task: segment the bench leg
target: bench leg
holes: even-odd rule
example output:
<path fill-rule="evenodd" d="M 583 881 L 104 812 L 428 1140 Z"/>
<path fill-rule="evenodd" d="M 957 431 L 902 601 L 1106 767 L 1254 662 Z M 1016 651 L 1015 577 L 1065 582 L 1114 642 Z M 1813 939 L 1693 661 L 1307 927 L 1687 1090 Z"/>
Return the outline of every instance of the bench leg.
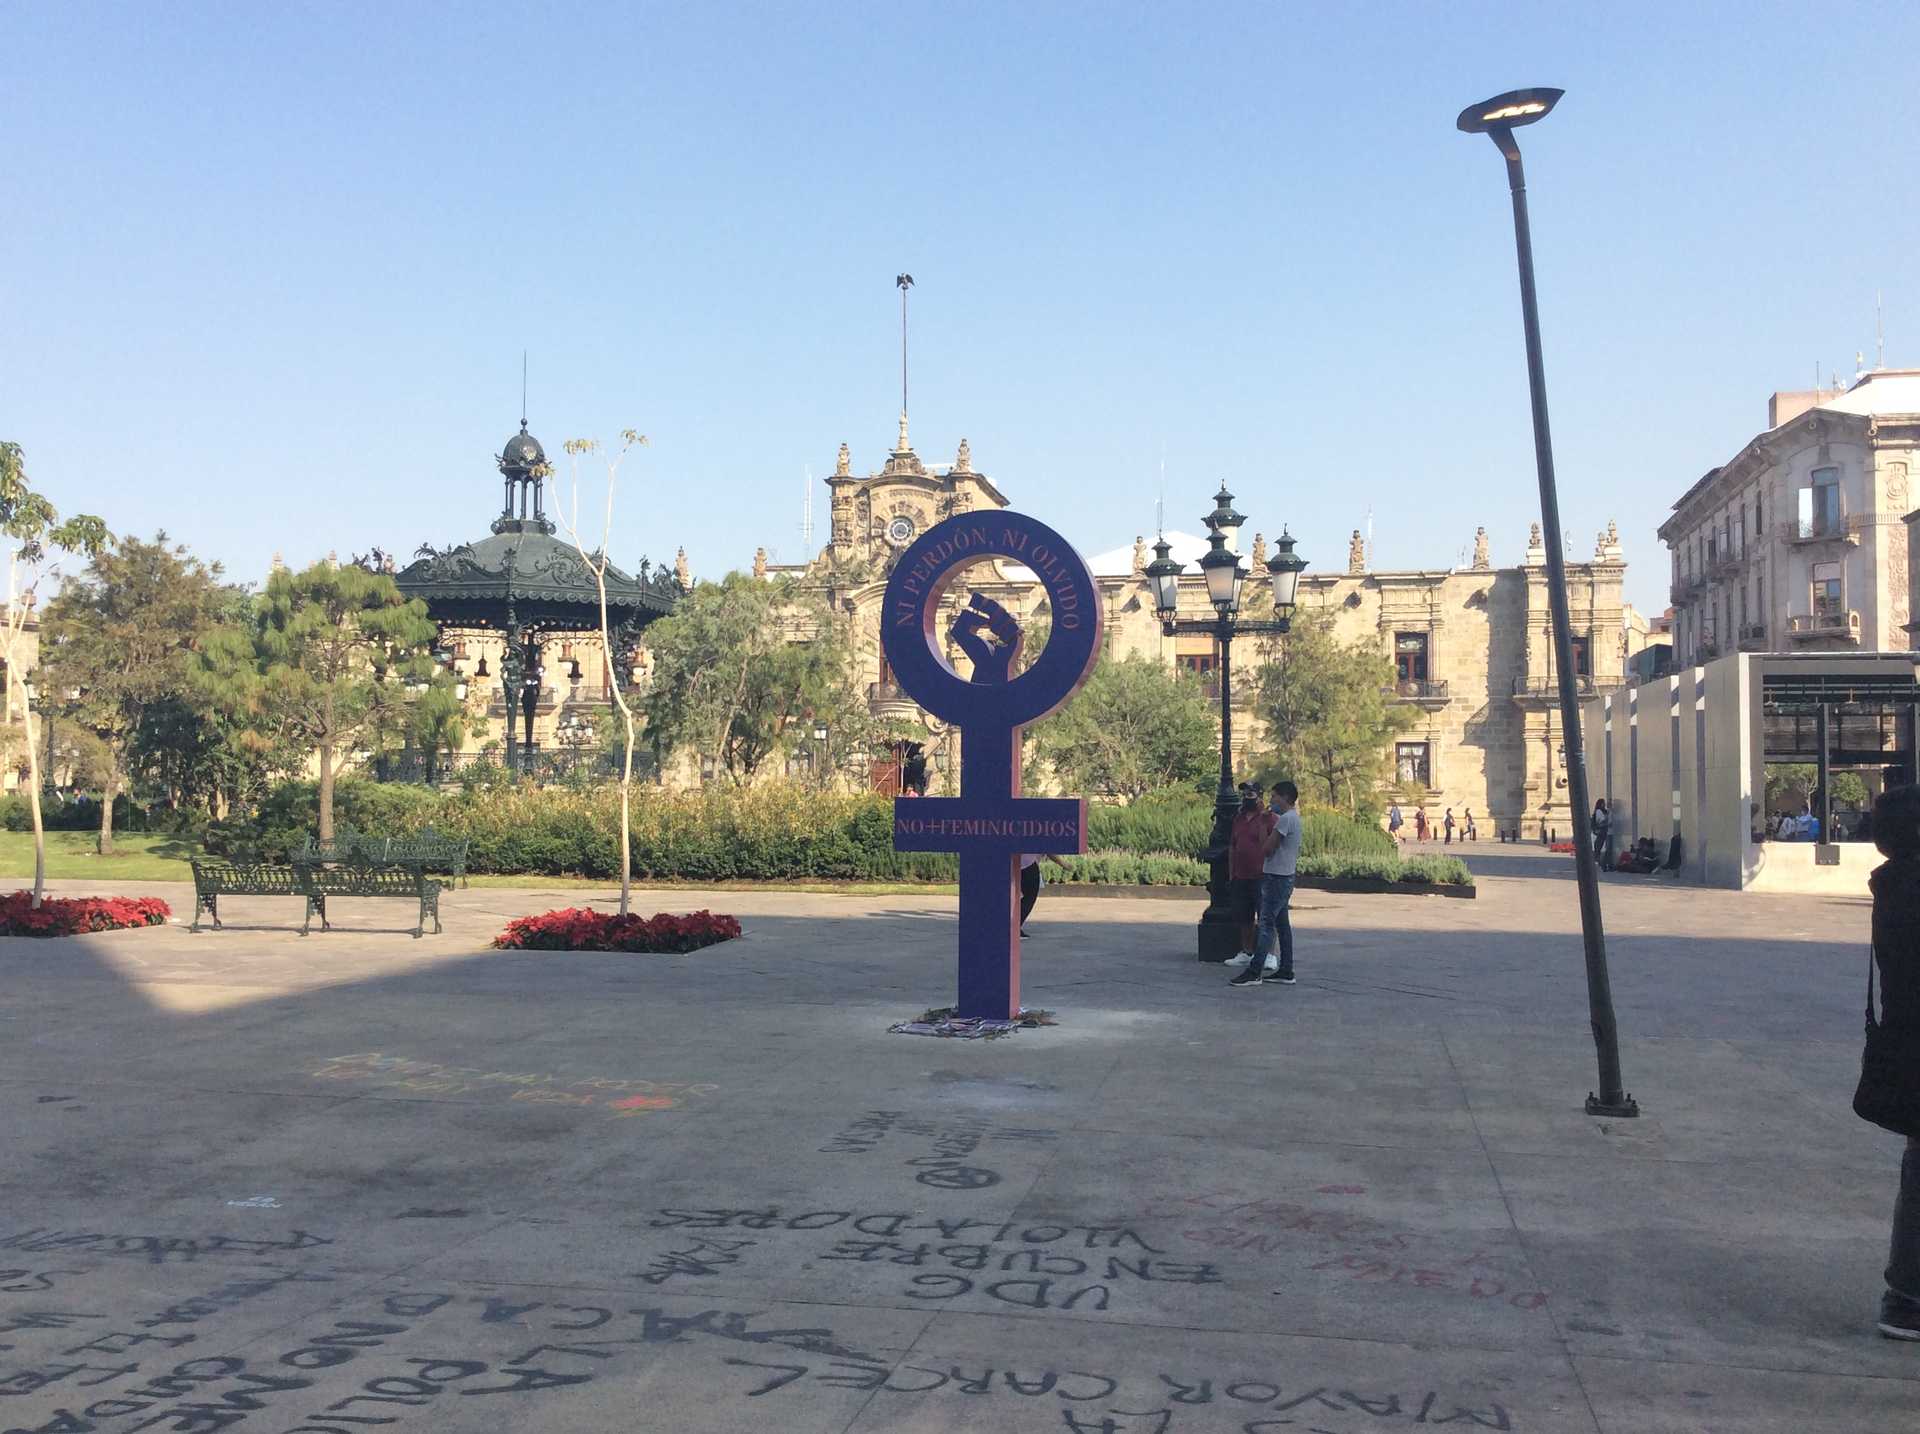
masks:
<path fill-rule="evenodd" d="M 217 895 L 197 895 L 193 921 L 189 928 L 190 932 L 197 933 L 200 929 L 200 918 L 203 911 L 212 918 L 213 929 L 220 930 L 221 926 L 217 910 Z"/>
<path fill-rule="evenodd" d="M 306 900 L 306 912 L 301 930 L 302 935 L 309 935 L 311 918 L 317 914 L 321 918 L 323 932 L 330 929 L 325 906 L 326 898 L 322 895 L 307 895 Z"/>
<path fill-rule="evenodd" d="M 430 914 L 434 922 L 434 935 L 443 934 L 438 909 L 439 889 L 436 888 L 422 896 L 422 924 L 423 928 L 426 915 Z"/>

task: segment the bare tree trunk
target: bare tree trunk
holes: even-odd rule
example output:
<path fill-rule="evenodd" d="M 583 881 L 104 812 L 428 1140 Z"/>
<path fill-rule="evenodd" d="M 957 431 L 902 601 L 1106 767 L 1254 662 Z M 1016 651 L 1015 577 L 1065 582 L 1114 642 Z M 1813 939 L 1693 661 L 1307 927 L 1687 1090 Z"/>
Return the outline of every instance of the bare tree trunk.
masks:
<path fill-rule="evenodd" d="M 46 847 L 43 814 L 40 796 L 41 781 L 32 718 L 31 688 L 23 680 L 20 685 L 23 724 L 29 764 L 29 783 L 28 798 L 34 836 L 35 868 L 31 908 L 38 910 L 43 901 L 46 875 Z M 12 644 L 9 640 L 9 672 L 13 671 Z"/>
<path fill-rule="evenodd" d="M 101 817 L 96 845 L 96 854 L 102 856 L 113 856 L 113 823 L 114 803 L 118 793 L 118 782 L 109 777 L 103 784 Z"/>
<path fill-rule="evenodd" d="M 334 830 L 334 800 L 335 780 L 333 743 L 328 742 L 318 745 L 319 774 L 318 781 L 318 839 L 323 842 L 331 840 Z"/>
<path fill-rule="evenodd" d="M 46 873 L 46 847 L 34 726 L 31 684 L 22 674 L 17 652 L 18 640 L 25 621 L 18 586 L 18 553 L 16 549 L 9 557 L 8 589 L 5 638 L 6 668 L 8 676 L 5 720 L 10 722 L 16 692 L 20 703 L 24 737 L 28 756 L 29 776 L 28 796 L 34 837 L 35 870 L 30 909 L 39 909 L 44 901 Z"/>

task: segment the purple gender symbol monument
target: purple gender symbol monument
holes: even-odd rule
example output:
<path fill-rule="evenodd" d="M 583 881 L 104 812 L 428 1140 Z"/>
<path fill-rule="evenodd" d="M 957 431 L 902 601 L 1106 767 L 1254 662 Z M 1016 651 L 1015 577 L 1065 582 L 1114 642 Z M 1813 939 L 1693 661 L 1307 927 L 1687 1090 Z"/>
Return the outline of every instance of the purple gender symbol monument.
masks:
<path fill-rule="evenodd" d="M 897 798 L 893 842 L 900 851 L 956 851 L 959 856 L 958 1016 L 1005 1020 L 1018 1016 L 1020 949 L 1017 889 L 1021 854 L 1085 851 L 1085 800 L 1021 797 L 1021 728 L 1060 708 L 1085 682 L 1098 658 L 1102 623 L 1097 591 L 1089 567 L 1057 533 L 1030 517 L 1004 511 L 953 517 L 932 527 L 899 558 L 887 585 L 882 619 L 883 649 L 897 683 L 929 713 L 961 728 L 961 795 L 957 798 Z M 939 627 L 942 599 L 964 568 L 991 557 L 1006 559 L 1032 570 L 1042 583 L 1051 611 L 1051 638 L 1030 669 L 1018 671 L 1023 638 L 1017 621 L 997 603 L 977 593 L 952 620 L 947 633 L 971 661 L 972 678 L 964 678 L 945 660 Z"/>

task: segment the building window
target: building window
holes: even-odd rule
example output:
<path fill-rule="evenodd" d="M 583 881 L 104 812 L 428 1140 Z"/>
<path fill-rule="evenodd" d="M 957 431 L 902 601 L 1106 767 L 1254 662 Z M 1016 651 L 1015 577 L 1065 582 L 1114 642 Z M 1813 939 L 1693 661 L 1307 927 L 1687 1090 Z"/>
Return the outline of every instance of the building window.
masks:
<path fill-rule="evenodd" d="M 1841 527 L 1841 505 L 1838 467 L 1827 467 L 1814 470 L 1808 487 L 1800 491 L 1800 531 L 1803 536 L 1821 536 L 1838 533 Z"/>
<path fill-rule="evenodd" d="M 1396 681 L 1402 684 L 1426 682 L 1429 678 L 1428 655 L 1429 634 L 1401 632 L 1395 635 Z"/>
<path fill-rule="evenodd" d="M 1431 786 L 1431 776 L 1429 744 L 1424 742 L 1402 742 L 1396 744 L 1396 769 L 1399 782 L 1404 785 Z"/>
<path fill-rule="evenodd" d="M 1836 563 L 1814 564 L 1812 571 L 1811 596 L 1813 613 L 1822 618 L 1835 618 L 1844 611 L 1843 601 L 1841 564 Z"/>
<path fill-rule="evenodd" d="M 1732 521 L 1729 549 L 1730 556 L 1744 556 L 1745 551 L 1744 510 Z"/>
<path fill-rule="evenodd" d="M 1592 673 L 1590 658 L 1590 635 L 1582 633 L 1571 634 L 1571 640 L 1574 670 L 1577 677 L 1591 677 Z"/>

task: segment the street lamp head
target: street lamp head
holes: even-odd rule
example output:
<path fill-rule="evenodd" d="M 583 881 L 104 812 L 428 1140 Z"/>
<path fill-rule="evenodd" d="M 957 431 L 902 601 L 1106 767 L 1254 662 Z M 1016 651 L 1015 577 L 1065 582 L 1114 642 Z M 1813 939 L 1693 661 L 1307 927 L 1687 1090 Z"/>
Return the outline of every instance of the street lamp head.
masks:
<path fill-rule="evenodd" d="M 1457 117 L 1457 129 L 1467 133 L 1489 133 L 1502 129 L 1510 129 L 1536 122 L 1550 112 L 1565 91 L 1555 88 L 1526 88 L 1507 92 L 1466 108 Z"/>
<path fill-rule="evenodd" d="M 1209 600 L 1223 616 L 1237 611 L 1240 604 L 1240 589 L 1245 575 L 1235 554 L 1228 549 L 1225 533 L 1220 526 L 1214 526 L 1209 551 L 1197 560 L 1207 584 Z"/>
<path fill-rule="evenodd" d="M 1164 621 L 1171 621 L 1176 616 L 1178 605 L 1178 580 L 1184 565 L 1170 559 L 1171 546 L 1162 536 L 1154 545 L 1155 559 L 1145 567 L 1144 574 L 1152 586 L 1157 615 Z"/>
<path fill-rule="evenodd" d="M 1463 110 L 1457 118 L 1457 129 L 1469 133 L 1486 133 L 1509 164 L 1517 169 L 1521 155 L 1512 131 L 1517 127 L 1536 122 L 1548 113 L 1564 92 L 1554 88 L 1533 88 L 1508 92 Z"/>
<path fill-rule="evenodd" d="M 824 743 L 828 735 L 828 727 L 824 724 L 816 724 L 813 730 L 814 739 L 818 742 Z"/>
<path fill-rule="evenodd" d="M 1219 532 L 1224 538 L 1229 553 L 1237 553 L 1238 533 L 1240 528 L 1246 521 L 1245 515 L 1238 513 L 1233 506 L 1233 497 L 1223 481 L 1216 497 L 1216 507 L 1203 519 L 1210 532 Z"/>
<path fill-rule="evenodd" d="M 1296 605 L 1298 577 L 1307 565 L 1306 560 L 1294 553 L 1295 541 L 1283 527 L 1283 532 L 1275 542 L 1275 551 L 1265 564 L 1271 578 L 1276 617 L 1287 621 Z"/>

